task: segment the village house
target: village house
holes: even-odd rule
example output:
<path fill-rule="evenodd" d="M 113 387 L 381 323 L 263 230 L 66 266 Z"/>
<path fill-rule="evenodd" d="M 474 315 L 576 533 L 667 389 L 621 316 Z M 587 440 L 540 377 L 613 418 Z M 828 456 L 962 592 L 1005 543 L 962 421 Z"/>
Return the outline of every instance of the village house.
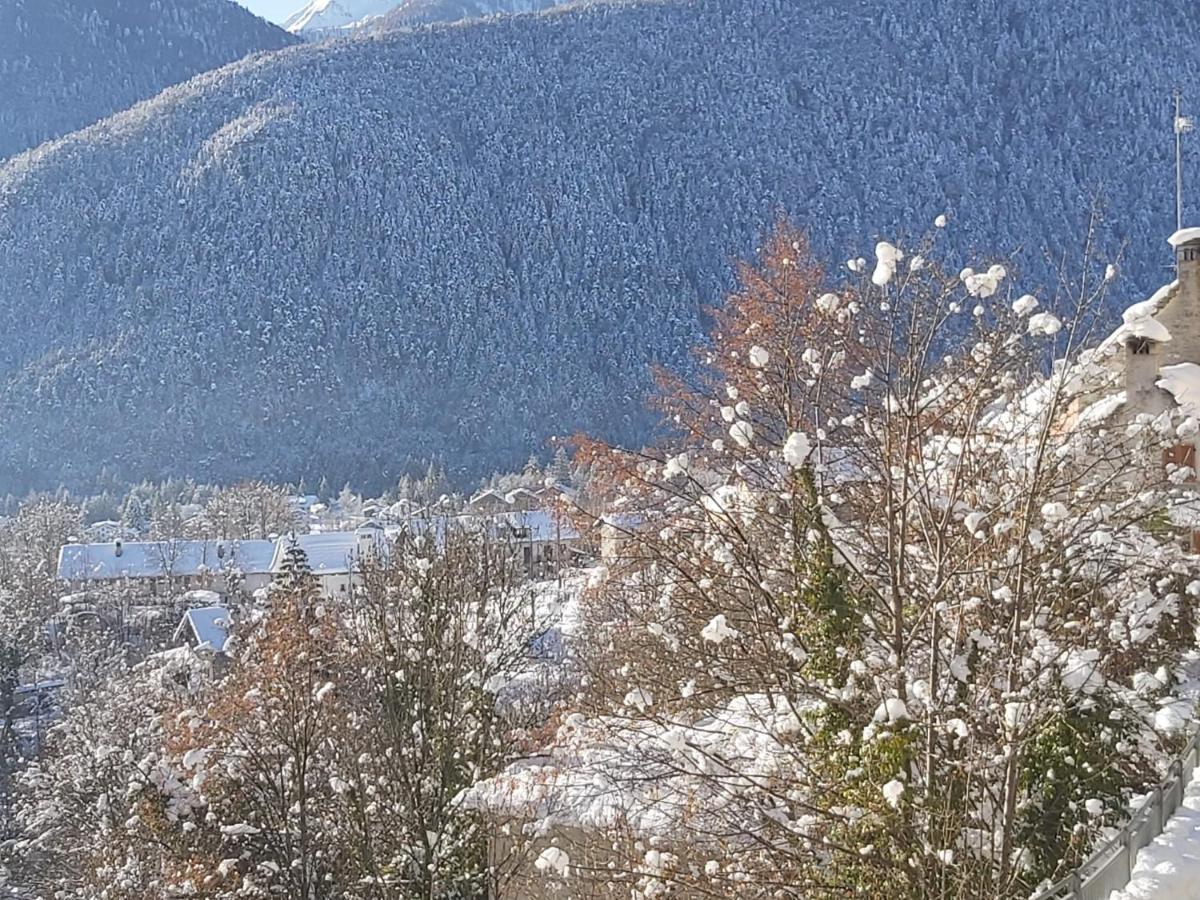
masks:
<path fill-rule="evenodd" d="M 511 511 L 511 506 L 502 493 L 490 489 L 481 491 L 470 498 L 466 505 L 465 514 L 475 516 L 491 516 Z"/>
<path fill-rule="evenodd" d="M 1168 241 L 1176 254 L 1177 278 L 1157 291 L 1153 296 L 1126 309 L 1122 315 L 1122 323 L 1095 351 L 1093 359 L 1121 379 L 1113 386 L 1120 389 L 1107 395 L 1118 420 L 1129 421 L 1144 413 L 1154 415 L 1178 406 L 1188 415 L 1200 414 L 1200 228 L 1188 228 L 1175 233 Z M 1190 465 L 1194 463 L 1196 440 L 1193 436 L 1172 453 Z M 1082 397 L 1084 404 L 1098 401 L 1097 390 L 1091 390 Z"/>
<path fill-rule="evenodd" d="M 270 563 L 276 543 L 268 540 L 227 541 L 170 539 L 158 541 L 115 541 L 99 543 L 72 543 L 64 545 L 59 552 L 57 577 L 73 591 L 124 583 L 135 583 L 151 596 L 171 597 L 189 590 L 206 589 L 225 593 L 235 586 L 250 594 L 270 582 Z"/>
<path fill-rule="evenodd" d="M 552 482 L 536 489 L 518 487 L 506 493 L 489 489 L 478 492 L 468 500 L 464 510 L 464 514 L 478 516 L 490 516 L 516 512 L 532 512 L 540 510 L 558 509 L 570 505 L 573 498 L 573 490 L 563 485 Z"/>
<path fill-rule="evenodd" d="M 1200 435 L 1200 357 L 1200 227 L 1179 230 L 1168 239 L 1174 253 L 1177 278 L 1123 311 L 1120 325 L 1095 346 L 1084 350 L 1066 370 L 1061 360 L 1054 365 L 1055 377 L 1035 381 L 1011 404 L 997 402 L 994 413 L 984 413 L 980 427 L 1016 446 L 1037 440 L 1036 426 L 1051 397 L 1059 392 L 1060 410 L 1051 425 L 1061 437 L 1085 429 L 1106 429 L 1114 439 L 1139 420 L 1149 421 L 1167 412 L 1178 412 L 1184 420 L 1172 441 L 1154 450 L 1154 456 L 1131 466 L 1117 454 L 1128 476 L 1171 474 L 1178 490 L 1167 514 L 1193 549 L 1200 552 L 1200 503 L 1197 498 L 1196 458 Z M 1037 307 L 1036 299 L 1023 297 L 1013 305 L 1022 315 Z M 1042 312 L 1030 317 L 1031 331 L 1037 316 L 1052 316 Z"/>
<path fill-rule="evenodd" d="M 228 643 L 231 624 L 231 613 L 226 607 L 216 604 L 190 608 L 186 611 L 173 636 L 174 644 L 181 646 L 185 645 L 196 651 L 207 651 L 218 654 L 224 653 Z M 213 600 L 217 599 L 216 595 L 212 595 Z"/>
<path fill-rule="evenodd" d="M 455 516 L 414 517 L 397 530 L 397 534 L 430 536 L 439 543 L 445 541 L 448 535 L 458 533 L 476 535 L 494 545 L 503 546 L 531 577 L 555 573 L 575 565 L 588 555 L 581 534 L 567 517 L 552 511 L 533 508 L 526 510 L 514 510 L 493 514 L 466 514 Z"/>
<path fill-rule="evenodd" d="M 538 500 L 538 505 L 544 508 L 554 508 L 575 507 L 579 498 L 577 491 L 573 488 L 557 482 L 549 481 L 545 485 L 533 491 Z"/>
<path fill-rule="evenodd" d="M 137 531 L 115 520 L 101 520 L 85 527 L 83 535 L 87 543 L 110 543 L 118 541 L 137 541 L 139 536 Z"/>
<path fill-rule="evenodd" d="M 542 500 L 536 491 L 521 487 L 513 490 L 506 494 L 504 498 L 510 510 L 516 512 L 526 512 L 538 509 L 542 506 Z"/>
<path fill-rule="evenodd" d="M 488 521 L 495 539 L 510 545 L 521 564 L 532 574 L 546 573 L 574 565 L 581 551 L 581 535 L 566 517 L 545 510 L 532 507 L 528 509 L 491 517 Z"/>
<path fill-rule="evenodd" d="M 1131 305 L 1123 312 L 1121 324 L 1091 352 L 1083 355 L 1077 378 L 1069 387 L 1073 395 L 1061 427 L 1068 430 L 1085 425 L 1127 425 L 1144 416 L 1157 416 L 1170 410 L 1178 410 L 1186 417 L 1200 421 L 1200 227 L 1179 230 L 1170 237 L 1178 276 L 1147 299 Z M 1179 498 L 1168 514 L 1194 550 L 1200 551 L 1200 516 L 1196 508 L 1196 460 L 1200 431 L 1183 429 L 1173 444 L 1162 449 L 1160 459 L 1146 460 L 1146 466 L 1179 467 Z"/>
<path fill-rule="evenodd" d="M 646 525 L 645 516 L 633 513 L 607 513 L 596 520 L 595 528 L 599 536 L 599 558 L 605 565 L 612 566 L 625 560 L 631 542 L 637 531 Z"/>
<path fill-rule="evenodd" d="M 287 553 L 293 542 L 304 554 L 322 596 L 331 599 L 348 597 L 361 582 L 361 564 L 373 555 L 387 551 L 388 538 L 383 527 L 374 522 L 368 522 L 354 531 L 301 534 L 282 538 L 274 545 L 269 571 L 272 578 L 277 578 L 285 571 Z"/>

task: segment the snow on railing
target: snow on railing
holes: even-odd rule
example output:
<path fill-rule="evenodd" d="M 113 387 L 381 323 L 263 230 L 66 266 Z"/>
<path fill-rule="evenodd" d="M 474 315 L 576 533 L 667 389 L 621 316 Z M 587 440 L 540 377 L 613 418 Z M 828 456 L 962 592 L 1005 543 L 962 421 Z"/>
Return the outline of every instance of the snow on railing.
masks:
<path fill-rule="evenodd" d="M 1137 853 L 1162 833 L 1164 826 L 1181 804 L 1187 787 L 1200 759 L 1200 730 L 1193 733 L 1182 754 L 1171 763 L 1167 779 L 1151 791 L 1129 820 L 1115 835 L 1102 845 L 1077 869 L 1065 878 L 1033 896 L 1032 900 L 1107 900 L 1111 892 L 1121 890 L 1130 882 Z"/>

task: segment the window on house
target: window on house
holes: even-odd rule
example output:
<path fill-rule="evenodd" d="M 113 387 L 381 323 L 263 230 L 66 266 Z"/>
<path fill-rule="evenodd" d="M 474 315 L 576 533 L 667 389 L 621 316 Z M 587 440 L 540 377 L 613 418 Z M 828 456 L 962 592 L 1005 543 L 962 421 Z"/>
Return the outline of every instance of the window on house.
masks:
<path fill-rule="evenodd" d="M 1195 473 L 1195 463 L 1196 449 L 1194 444 L 1180 444 L 1163 451 L 1164 466 L 1183 466 L 1191 469 Z"/>
<path fill-rule="evenodd" d="M 1151 352 L 1151 341 L 1145 338 L 1139 337 L 1129 339 L 1127 346 L 1130 353 L 1134 355 L 1149 355 Z"/>

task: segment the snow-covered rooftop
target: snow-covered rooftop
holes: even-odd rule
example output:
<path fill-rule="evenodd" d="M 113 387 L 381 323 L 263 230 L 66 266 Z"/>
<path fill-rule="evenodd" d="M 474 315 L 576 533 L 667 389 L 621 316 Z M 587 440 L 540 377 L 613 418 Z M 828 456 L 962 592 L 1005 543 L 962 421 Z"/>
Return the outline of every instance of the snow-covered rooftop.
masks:
<path fill-rule="evenodd" d="M 1125 322 L 1115 331 L 1111 339 L 1124 345 L 1130 338 L 1141 338 L 1160 343 L 1171 341 L 1171 334 L 1165 326 L 1154 318 L 1147 317 Z"/>
<path fill-rule="evenodd" d="M 229 636 L 230 613 L 226 608 L 217 605 L 188 609 L 185 614 L 183 623 L 190 631 L 198 646 L 206 646 L 217 652 L 223 652 L 228 642 Z"/>
<path fill-rule="evenodd" d="M 310 570 L 316 575 L 345 574 L 351 571 L 358 548 L 359 537 L 356 532 L 325 532 L 296 535 L 294 539 L 299 548 L 305 553 Z M 292 538 L 281 538 L 275 546 L 269 569 L 273 573 L 280 572 Z M 372 541 L 378 532 L 371 530 Z"/>
<path fill-rule="evenodd" d="M 1178 287 L 1178 281 L 1174 280 L 1162 286 L 1147 299 L 1133 304 L 1122 313 L 1122 320 L 1127 323 L 1140 319 L 1148 318 L 1158 313 L 1164 306 Z"/>
<path fill-rule="evenodd" d="M 1172 394 L 1184 414 L 1191 417 L 1200 418 L 1200 365 L 1190 362 L 1160 367 L 1157 385 Z"/>
<path fill-rule="evenodd" d="M 1084 408 L 1079 415 L 1078 424 L 1083 427 L 1096 426 L 1106 421 L 1115 413 L 1124 406 L 1127 400 L 1127 393 L 1122 390 L 1103 397 Z"/>
<path fill-rule="evenodd" d="M 131 578 L 176 577 L 190 577 L 209 572 L 217 572 L 232 564 L 245 574 L 259 574 L 269 572 L 275 542 L 264 540 L 232 541 L 177 539 L 145 542 L 114 542 L 64 545 L 60 551 L 58 563 L 58 578 L 72 581 L 101 581 Z"/>
<path fill-rule="evenodd" d="M 485 489 L 472 496 L 469 500 L 467 505 L 472 505 L 480 502 L 484 500 L 492 500 L 504 503 L 508 502 L 502 494 L 497 491 L 489 489 Z"/>
<path fill-rule="evenodd" d="M 1177 280 L 1164 285 L 1148 298 L 1131 305 L 1123 311 L 1121 325 L 1100 343 L 1093 355 L 1097 358 L 1105 358 L 1121 347 L 1131 338 L 1140 337 L 1161 343 L 1172 340 L 1168 329 L 1154 318 L 1174 296 L 1178 287 Z"/>

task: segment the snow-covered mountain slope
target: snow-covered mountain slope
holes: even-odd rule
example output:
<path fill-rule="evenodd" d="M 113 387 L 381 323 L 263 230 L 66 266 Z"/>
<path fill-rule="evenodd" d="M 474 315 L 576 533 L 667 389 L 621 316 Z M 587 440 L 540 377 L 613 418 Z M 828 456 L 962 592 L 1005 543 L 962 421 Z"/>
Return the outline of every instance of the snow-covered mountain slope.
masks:
<path fill-rule="evenodd" d="M 375 31 L 390 28 L 442 22 L 453 22 L 499 14 L 536 12 L 558 5 L 566 0 L 313 0 L 285 22 L 284 27 L 294 34 L 310 39 L 316 39 L 359 31 Z"/>
<path fill-rule="evenodd" d="M 0 3 L 0 159 L 92 123 L 158 93 L 166 87 L 259 50 L 283 48 L 293 40 L 286 33 L 228 0 L 5 0 Z"/>
<path fill-rule="evenodd" d="M 903 7 L 881 0 L 820 8 L 781 0 L 677 0 L 569 8 L 553 15 L 497 17 L 459 27 L 394 31 L 365 40 L 313 43 L 241 61 L 0 167 L 0 480 L 7 491 L 95 479 L 103 468 L 132 479 L 180 474 L 216 482 L 255 474 L 287 481 L 310 475 L 372 487 L 393 480 L 410 461 L 437 455 L 461 473 L 518 467 L 552 435 L 584 430 L 634 442 L 645 435 L 649 363 L 681 364 L 704 324 L 702 310 L 730 285 L 732 261 L 751 252 L 779 212 L 789 213 L 831 261 L 869 252 L 878 234 L 921 231 L 946 210 L 952 219 L 942 238 L 966 250 L 1024 251 L 1022 284 L 1036 283 L 1044 246 L 1057 258 L 1077 259 L 1090 197 L 1100 188 L 1116 238 L 1129 241 L 1113 293 L 1121 306 L 1161 281 L 1174 207 L 1161 175 L 1170 169 L 1170 88 L 1200 85 L 1200 35 L 1173 25 L 1191 6 L 1172 0 L 1153 17 L 1135 6 L 1068 0 L 1063 6 L 931 0 Z M 1134 69 L 1110 65 L 1116 57 L 1140 60 Z"/>
<path fill-rule="evenodd" d="M 473 19 L 500 14 L 528 13 L 537 12 L 562 5 L 573 0 L 403 0 L 392 9 L 377 19 L 367 23 L 368 27 L 380 29 Z"/>

